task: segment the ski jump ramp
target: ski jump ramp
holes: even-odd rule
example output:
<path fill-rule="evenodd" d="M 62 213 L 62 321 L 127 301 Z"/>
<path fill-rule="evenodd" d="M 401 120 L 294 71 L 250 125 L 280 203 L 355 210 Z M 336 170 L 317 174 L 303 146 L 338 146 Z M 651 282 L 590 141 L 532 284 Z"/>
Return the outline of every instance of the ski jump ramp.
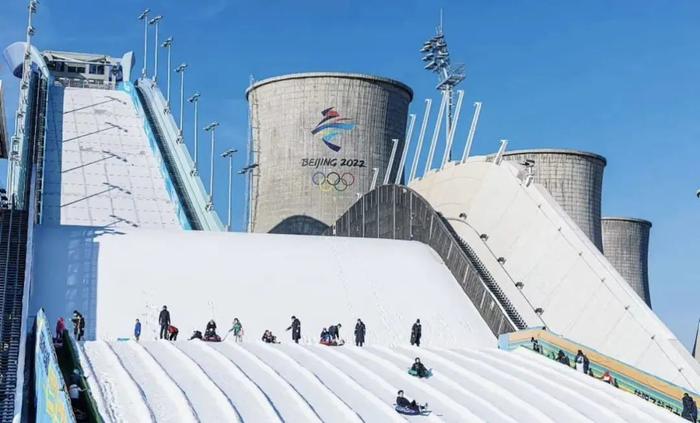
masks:
<path fill-rule="evenodd" d="M 700 367 L 674 335 L 636 293 L 542 186 L 525 182 L 525 173 L 510 162 L 495 163 L 494 158 L 476 157 L 462 164 L 449 163 L 443 170 L 431 172 L 409 185 L 450 221 L 456 232 L 472 246 L 509 296 L 523 296 L 531 308 L 539 312 L 548 329 L 676 384 L 696 391 L 700 390 Z"/>

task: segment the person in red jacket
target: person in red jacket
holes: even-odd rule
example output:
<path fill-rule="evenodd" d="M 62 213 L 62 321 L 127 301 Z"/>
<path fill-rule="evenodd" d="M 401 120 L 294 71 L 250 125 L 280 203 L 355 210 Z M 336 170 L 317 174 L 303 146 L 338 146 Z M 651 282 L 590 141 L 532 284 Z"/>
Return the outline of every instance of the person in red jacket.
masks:
<path fill-rule="evenodd" d="M 65 326 L 65 322 L 63 317 L 61 317 L 57 320 L 56 327 L 56 341 L 60 343 L 63 338 L 63 334 L 66 328 Z"/>
<path fill-rule="evenodd" d="M 178 328 L 172 325 L 169 325 L 167 330 L 168 334 L 168 340 L 173 341 L 175 341 L 176 340 L 179 333 L 179 332 Z"/>

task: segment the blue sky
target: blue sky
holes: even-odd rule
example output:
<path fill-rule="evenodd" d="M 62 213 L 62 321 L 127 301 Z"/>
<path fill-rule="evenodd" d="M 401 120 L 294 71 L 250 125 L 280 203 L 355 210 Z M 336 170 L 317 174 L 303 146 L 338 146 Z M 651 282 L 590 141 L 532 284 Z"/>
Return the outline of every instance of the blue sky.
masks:
<path fill-rule="evenodd" d="M 346 1 L 257 2 L 161 0 L 112 2 L 113 7 L 43 0 L 36 20 L 37 34 L 34 41 L 40 49 L 84 51 L 117 55 L 133 49 L 141 69 L 143 29 L 136 17 L 145 6 L 162 15 L 161 37 L 174 35 L 173 61 L 189 63 L 186 85 L 201 92 L 201 122 L 217 120 L 222 124 L 217 134 L 218 147 L 245 150 L 247 124 L 244 92 L 251 74 L 257 79 L 298 71 L 336 71 L 369 73 L 395 78 L 410 85 L 416 93 L 411 112 L 422 114 L 424 97 L 436 98 L 434 76 L 423 70 L 418 51 L 424 39 L 432 35 L 442 6 L 445 11 L 444 27 L 454 61 L 465 63 L 468 76 L 463 86 L 467 106 L 478 99 L 484 103 L 475 145 L 475 153 L 494 152 L 499 138 L 508 138 L 512 149 L 544 147 L 583 149 L 601 154 L 608 159 L 604 183 L 603 214 L 643 217 L 653 222 L 650 254 L 651 292 L 654 309 L 687 346 L 692 342 L 700 312 L 700 280 L 696 266 L 700 255 L 700 201 L 693 195 L 700 186 L 700 94 L 700 3 L 693 1 L 545 1 L 533 2 L 511 1 L 488 2 L 399 0 L 378 2 Z M 26 1 L 6 1 L 0 16 L 0 46 L 23 38 L 26 15 Z M 8 85 L 5 96 L 8 116 L 16 109 L 16 83 L 3 63 L 0 76 Z M 242 228 L 243 179 L 236 179 L 235 228 Z M 469 106 L 456 138 L 463 144 L 471 111 Z M 222 161 L 216 171 L 217 187 L 226 187 L 225 167 Z M 218 190 L 215 202 L 221 215 L 225 216 L 225 190 Z M 244 166 L 242 155 L 235 166 Z M 165 65 L 159 74 L 165 79 Z"/>

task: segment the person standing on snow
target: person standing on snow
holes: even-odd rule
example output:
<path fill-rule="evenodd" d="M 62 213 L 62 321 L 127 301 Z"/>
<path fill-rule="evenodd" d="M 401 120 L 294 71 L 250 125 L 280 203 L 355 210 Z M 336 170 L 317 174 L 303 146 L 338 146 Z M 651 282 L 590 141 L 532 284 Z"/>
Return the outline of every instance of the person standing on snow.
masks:
<path fill-rule="evenodd" d="M 137 318 L 135 323 L 134 330 L 134 336 L 136 341 L 139 341 L 140 336 L 141 332 L 141 324 L 138 318 Z"/>
<path fill-rule="evenodd" d="M 366 328 L 364 323 L 358 317 L 357 322 L 354 330 L 355 340 L 356 346 L 362 347 L 365 341 Z"/>
<path fill-rule="evenodd" d="M 420 319 L 417 319 L 415 323 L 413 324 L 411 332 L 411 345 L 421 346 L 420 345 L 420 341 L 422 334 L 422 327 L 420 321 Z"/>
<path fill-rule="evenodd" d="M 337 325 L 330 325 L 328 328 L 329 335 L 331 341 L 338 341 L 340 337 L 339 331 L 342 326 L 339 322 Z"/>
<path fill-rule="evenodd" d="M 292 338 L 294 342 L 298 344 L 301 337 L 301 324 L 299 319 L 294 316 L 291 317 L 292 322 L 290 326 L 286 329 L 287 331 L 292 330 Z"/>
<path fill-rule="evenodd" d="M 170 314 L 168 310 L 166 305 L 164 305 L 159 315 L 160 334 L 159 337 L 161 339 L 168 339 L 168 327 L 170 326 L 171 320 Z"/>
<path fill-rule="evenodd" d="M 233 323 L 233 325 L 229 332 L 233 332 L 235 342 L 242 342 L 242 325 L 239 320 L 238 318 L 234 318 Z"/>
<path fill-rule="evenodd" d="M 72 319 L 71 320 L 74 326 L 74 336 L 78 342 L 83 338 L 84 334 L 85 322 L 83 315 L 76 310 L 74 310 Z"/>
<path fill-rule="evenodd" d="M 576 370 L 585 374 L 587 374 L 590 363 L 586 355 L 579 349 L 576 356 L 575 360 L 576 366 Z"/>

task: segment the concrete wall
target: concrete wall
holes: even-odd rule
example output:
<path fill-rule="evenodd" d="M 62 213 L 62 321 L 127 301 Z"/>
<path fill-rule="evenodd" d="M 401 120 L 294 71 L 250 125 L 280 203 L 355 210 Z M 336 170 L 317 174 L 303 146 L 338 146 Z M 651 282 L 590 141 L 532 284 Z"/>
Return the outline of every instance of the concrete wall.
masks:
<path fill-rule="evenodd" d="M 603 157 L 592 153 L 569 150 L 539 149 L 507 152 L 503 159 L 518 162 L 527 159 L 534 160 L 534 181 L 545 187 L 585 234 L 591 239 L 598 249 L 602 251 L 601 219 L 601 197 L 603 173 L 607 161 Z"/>
<path fill-rule="evenodd" d="M 255 232 L 268 232 L 290 216 L 307 216 L 328 225 L 332 223 L 370 187 L 374 168 L 378 168 L 378 181 L 382 182 L 389 160 L 393 139 L 404 140 L 408 108 L 412 95 L 410 88 L 394 80 L 362 75 L 322 73 L 283 76 L 258 82 L 246 94 L 250 105 L 253 142 L 258 167 L 253 171 L 250 201 L 251 213 L 251 230 Z M 325 124 L 335 124 L 342 127 L 322 129 Z M 328 119 L 322 124 L 324 110 Z M 394 169 L 399 166 L 396 159 Z"/>
<path fill-rule="evenodd" d="M 522 174 L 511 162 L 505 161 L 498 165 L 476 157 L 466 163 L 458 165 L 451 164 L 441 171 L 428 173 L 423 179 L 414 181 L 410 186 L 427 200 L 452 223 L 457 233 L 468 241 L 471 232 L 483 234 L 481 254 L 502 257 L 502 264 L 480 257 L 494 277 L 498 277 L 497 265 L 506 276 L 504 280 L 498 280 L 499 286 L 517 285 L 533 309 L 540 309 L 542 319 L 550 330 L 664 379 L 697 391 L 700 387 L 700 367 L 674 335 L 635 292 L 543 186 L 534 183 L 526 185 L 521 178 Z"/>
<path fill-rule="evenodd" d="M 604 217 L 602 221 L 603 252 L 609 261 L 631 286 L 638 295 L 651 307 L 648 273 L 648 257 L 649 237 L 651 222 L 642 219 L 619 217 Z"/>

